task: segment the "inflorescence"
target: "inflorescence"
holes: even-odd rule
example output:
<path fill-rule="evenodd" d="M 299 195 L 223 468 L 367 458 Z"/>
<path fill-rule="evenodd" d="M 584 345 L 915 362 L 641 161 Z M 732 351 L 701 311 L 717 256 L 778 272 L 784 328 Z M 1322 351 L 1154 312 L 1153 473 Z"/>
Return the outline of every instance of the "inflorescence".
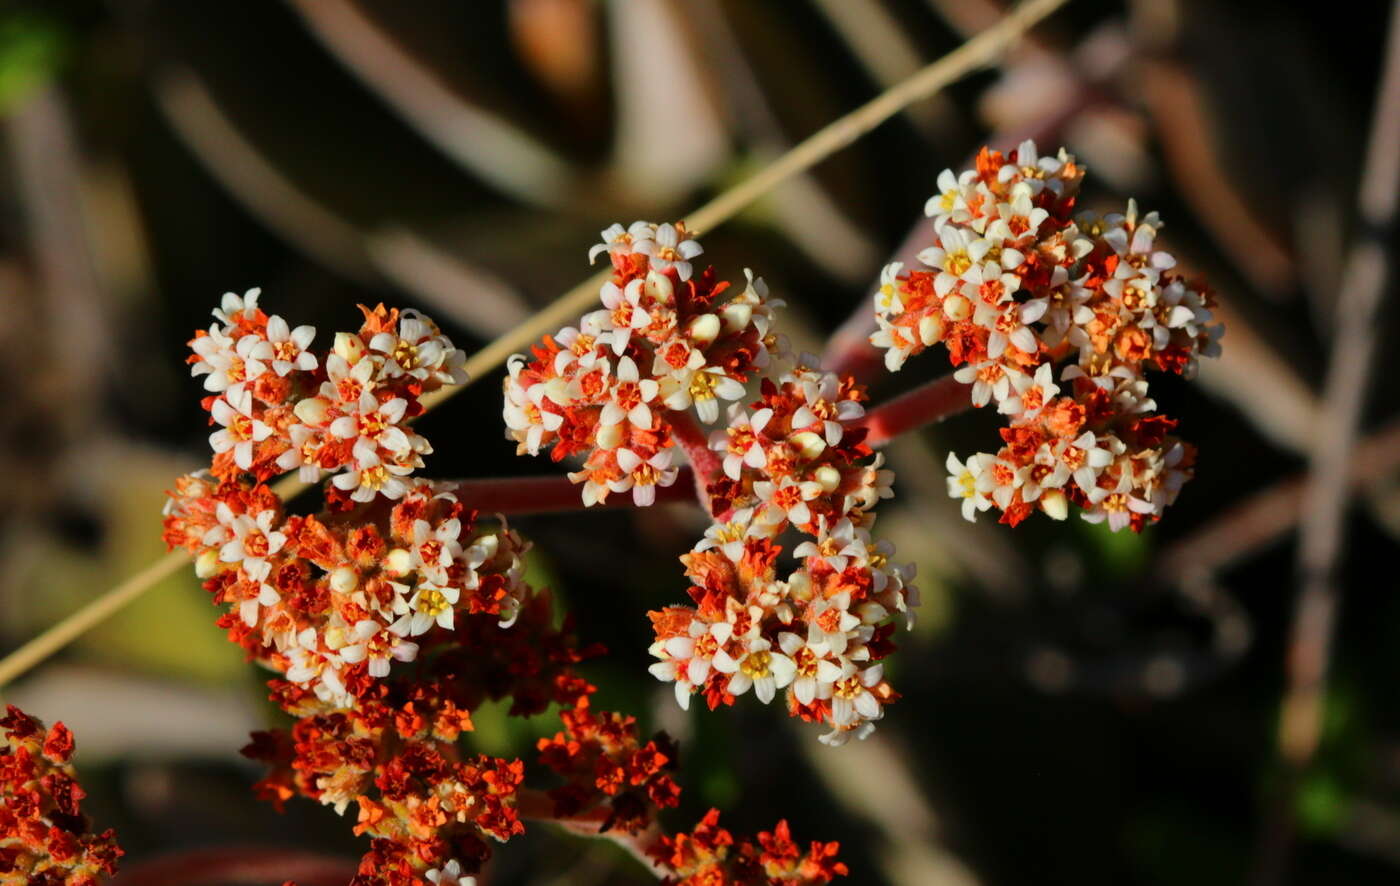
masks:
<path fill-rule="evenodd" d="M 60 722 L 46 730 L 40 721 L 10 704 L 0 723 L 6 741 L 0 745 L 0 883 L 25 883 L 31 886 L 94 886 L 106 875 L 114 874 L 122 854 L 112 830 L 94 834 L 80 807 L 85 793 L 78 783 L 70 761 L 74 751 L 73 734 Z"/>
<path fill-rule="evenodd" d="M 578 643 L 568 623 L 556 628 L 549 593 L 529 587 L 523 576 L 528 543 L 503 523 L 484 524 L 455 485 L 414 477 L 431 446 L 407 427 L 428 392 L 465 380 L 464 358 L 428 319 L 415 313 L 366 308 L 359 331 L 337 334 L 329 351 L 313 351 L 314 330 L 263 313 L 254 292 L 225 296 L 214 325 L 191 341 L 193 374 L 205 376 L 214 455 L 209 469 L 179 478 L 165 510 L 167 544 L 188 549 L 216 604 L 228 607 L 218 622 L 251 657 L 280 675 L 269 683 L 273 700 L 296 719 L 291 729 L 257 733 L 245 753 L 273 767 L 258 791 L 277 806 L 296 794 L 357 815 L 356 832 L 373 838 L 353 885 L 467 884 L 490 855 L 489 844 L 523 832 L 521 806 L 532 805 L 538 817 L 587 822 L 604 835 L 639 835 L 669 883 L 819 884 L 846 870 L 834 858 L 835 844 L 814 843 L 804 854 L 788 838 L 786 825 L 738 843 L 707 818 L 693 834 L 653 836 L 657 811 L 678 803 L 674 748 L 664 734 L 643 742 L 632 718 L 591 708 L 592 688 L 575 667 L 602 649 Z M 466 755 L 458 743 L 481 703 L 509 699 L 511 715 L 530 716 L 557 705 L 563 729 L 538 744 L 540 762 L 557 784 L 545 793 L 526 791 L 524 761 Z M 294 469 L 305 482 L 325 481 L 325 510 L 312 516 L 288 515 L 268 481 Z"/>
<path fill-rule="evenodd" d="M 1177 421 L 1155 413 L 1145 374 L 1149 368 L 1191 377 L 1200 357 L 1218 355 L 1222 325 L 1213 322 L 1211 290 L 1174 272 L 1175 258 L 1154 246 L 1161 225 L 1155 212 L 1140 217 L 1131 200 L 1125 214 L 1074 213 L 1084 170 L 1067 151 L 1042 158 L 1029 140 L 1008 156 L 983 148 L 973 170 L 943 172 L 925 210 L 933 220 L 937 241 L 917 256 L 923 267 L 905 272 L 898 262 L 885 267 L 874 305 L 879 328 L 870 341 L 885 350 L 887 368 L 896 372 L 910 356 L 943 342 L 960 381 L 971 385 L 974 405 L 993 403 L 1008 420 L 1000 452 L 947 458 L 949 495 L 960 500 L 967 520 L 995 505 L 1013 526 L 1038 509 L 1055 519 L 1064 519 L 1072 502 L 1086 520 L 1138 530 L 1159 518 L 1194 471 L 1195 448 L 1171 435 Z"/>
<path fill-rule="evenodd" d="M 790 713 L 832 727 L 822 740 L 835 744 L 868 734 L 896 693 L 884 678 L 881 661 L 893 648 L 894 615 L 909 615 L 916 598 L 911 567 L 891 563 L 892 545 L 871 537 L 875 505 L 891 495 L 892 474 L 864 441 L 864 390 L 851 379 L 820 370 L 811 356 L 793 357 L 772 325 L 776 306 L 762 280 L 746 270 L 746 285 L 737 295 L 708 268 L 697 274 L 692 263 L 703 251 L 682 225 L 639 223 L 609 227 L 589 256 L 607 255 L 614 271 L 599 293 L 603 307 L 534 347 L 533 359 L 513 358 L 504 388 L 507 431 L 524 455 L 552 446 L 551 457 L 580 456 L 586 469 L 570 474 L 587 506 L 630 488 L 638 505 L 652 504 L 655 486 L 676 482 L 675 451 L 686 451 L 713 524 L 683 559 L 694 606 L 672 606 L 650 614 L 655 632 L 653 675 L 672 684 L 682 707 L 698 692 L 712 709 L 750 691 L 766 704 L 782 689 Z M 778 537 L 790 529 L 805 538 L 792 549 L 798 568 L 780 572 Z M 710 424 L 720 418 L 722 401 L 727 426 L 706 436 L 694 419 Z M 744 403 L 752 386 L 758 397 Z"/>

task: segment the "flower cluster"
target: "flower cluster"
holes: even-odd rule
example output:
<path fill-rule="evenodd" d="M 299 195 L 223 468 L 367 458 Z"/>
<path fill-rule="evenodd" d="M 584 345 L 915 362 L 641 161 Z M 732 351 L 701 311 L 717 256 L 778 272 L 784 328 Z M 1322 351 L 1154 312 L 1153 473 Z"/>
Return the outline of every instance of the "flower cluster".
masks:
<path fill-rule="evenodd" d="M 215 603 L 229 608 L 218 622 L 251 657 L 280 674 L 269 683 L 273 700 L 296 719 L 290 730 L 256 733 L 245 753 L 272 766 L 257 790 L 276 806 L 299 794 L 357 817 L 355 831 L 372 839 L 352 886 L 470 885 L 496 842 L 523 832 L 522 807 L 555 819 L 585 818 L 608 833 L 641 833 L 652 827 L 658 809 L 676 805 L 680 789 L 672 777 L 676 752 L 664 735 L 643 743 L 631 718 L 590 708 L 591 687 L 574 667 L 601 650 L 580 646 L 567 625 L 556 627 L 549 596 L 525 583 L 523 558 L 529 544 L 503 524 L 483 525 L 458 485 L 417 479 L 412 474 L 431 447 L 405 424 L 422 411 L 422 395 L 463 379 L 463 358 L 425 317 L 378 308 L 367 310 L 359 332 L 338 334 L 329 353 L 309 350 L 315 331 L 263 314 L 255 293 L 224 297 L 215 326 L 192 341 L 194 374 L 206 376 L 206 407 L 222 429 L 214 434 L 212 468 L 179 478 L 165 510 L 165 540 L 190 551 Z M 524 789 L 525 762 L 463 753 L 458 743 L 480 704 L 510 698 L 510 714 L 529 717 L 557 705 L 564 730 L 539 744 L 540 761 L 560 782 L 545 794 Z M 325 479 L 326 508 L 315 515 L 288 515 L 268 482 L 276 473 L 295 470 L 307 482 Z"/>
<path fill-rule="evenodd" d="M 746 394 L 745 384 L 783 345 L 770 332 L 772 309 L 780 304 L 768 299 L 765 284 L 750 274 L 744 291 L 730 298 L 728 283 L 717 281 L 711 268 L 696 276 L 690 261 L 703 251 L 681 225 L 636 223 L 625 230 L 618 224 L 603 232 L 604 242 L 593 247 L 590 258 L 607 253 L 615 271 L 599 292 L 603 307 L 534 347 L 531 361 L 517 355 L 508 362 L 504 414 L 508 436 L 518 442 L 518 452 L 534 455 L 547 447 L 556 461 L 575 454 L 583 457 L 582 469 L 569 475 L 573 482 L 583 484 L 583 502 L 590 505 L 604 501 L 610 493 L 631 491 L 636 505 L 651 505 L 658 487 L 670 486 L 677 477 L 672 431 L 677 422 L 692 422 L 686 412 L 693 408 L 703 422 L 712 423 L 720 416 L 720 401 L 736 401 Z"/>
<path fill-rule="evenodd" d="M 716 297 L 727 288 L 708 267 L 697 276 L 690 261 L 702 252 L 680 225 L 637 223 L 609 228 L 591 255 L 608 254 L 615 272 L 600 292 L 604 307 L 534 348 L 534 359 L 513 358 L 504 390 L 507 431 L 526 453 L 551 445 L 554 458 L 582 455 L 585 469 L 571 475 L 589 505 L 630 487 L 637 504 L 651 504 L 655 487 L 675 481 L 674 450 L 685 449 L 714 524 L 684 561 L 695 607 L 671 607 L 651 614 L 655 633 L 653 675 L 672 684 L 682 707 L 699 691 L 713 709 L 751 690 L 766 704 L 782 689 L 792 714 L 833 727 L 822 739 L 832 743 L 867 734 L 896 694 L 884 679 L 879 661 L 891 651 L 892 615 L 910 611 L 912 569 L 890 564 L 891 546 L 871 538 L 875 504 L 890 496 L 891 474 L 863 441 L 864 391 L 852 381 L 815 368 L 815 358 L 791 359 L 772 325 L 775 302 L 750 271 L 742 294 L 722 302 Z M 790 527 L 809 537 L 794 549 L 800 568 L 779 576 L 777 537 Z M 718 419 L 720 399 L 729 401 L 727 427 L 705 438 L 684 410 L 693 407 L 706 424 Z M 752 381 L 759 381 L 759 400 L 742 405 Z"/>
<path fill-rule="evenodd" d="M 85 794 L 77 782 L 70 760 L 75 749 L 72 734 L 61 722 L 46 731 L 40 722 L 11 704 L 0 722 L 6 741 L 0 745 L 0 882 L 36 884 L 40 886 L 95 886 L 104 875 L 114 874 L 123 851 L 117 846 L 112 830 L 94 835 L 79 806 Z"/>
<path fill-rule="evenodd" d="M 824 884 L 847 873 L 846 865 L 835 860 L 837 844 L 813 841 L 805 854 L 791 838 L 786 821 L 780 821 L 773 832 L 760 832 L 756 841 L 735 839 L 732 834 L 718 824 L 719 812 L 712 809 L 692 832 L 664 838 L 653 854 L 675 873 L 663 881 L 668 886 L 702 886 L 767 882 L 781 884 Z"/>
<path fill-rule="evenodd" d="M 670 607 L 651 614 L 655 631 L 653 675 L 673 683 L 683 706 L 693 692 L 702 692 L 712 709 L 750 690 L 765 704 L 782 688 L 792 714 L 833 727 L 821 739 L 831 745 L 868 734 L 896 694 L 884 677 L 881 660 L 892 651 L 893 617 L 902 613 L 910 622 L 917 599 L 912 567 L 892 564 L 893 545 L 873 538 L 874 507 L 891 494 L 892 474 L 863 441 L 864 391 L 849 380 L 808 367 L 803 357 L 792 369 L 762 383 L 759 400 L 733 410 L 728 428 L 712 434 L 711 447 L 722 455 L 722 475 L 710 484 L 712 500 L 718 502 L 716 521 L 684 560 L 694 607 Z M 806 536 L 793 550 L 799 568 L 780 574 L 778 536 L 790 528 Z"/>
<path fill-rule="evenodd" d="M 1139 217 L 1133 203 L 1123 215 L 1073 212 L 1084 170 L 1068 152 L 1042 158 L 1029 140 L 1008 156 L 983 148 L 974 168 L 957 175 L 945 169 L 925 210 L 934 220 L 936 243 L 918 254 L 923 267 L 905 272 L 898 262 L 885 267 L 875 302 L 878 329 L 870 342 L 885 349 L 888 369 L 897 371 L 908 357 L 940 342 L 946 346 L 958 380 L 971 386 L 974 405 L 993 403 L 1008 420 L 998 454 L 977 453 L 963 462 L 950 454 L 948 489 L 969 519 L 995 505 L 1012 526 L 1038 509 L 1060 520 L 1072 502 L 1087 520 L 1137 530 L 1158 519 L 1193 473 L 1194 448 L 1170 435 L 1176 421 L 1156 414 L 1144 372 L 1155 369 L 1191 376 L 1200 357 L 1217 355 L 1222 327 L 1212 321 L 1212 292 L 1174 272 L 1175 258 L 1154 247 L 1160 223 L 1155 213 Z"/>
<path fill-rule="evenodd" d="M 243 298 L 229 294 L 215 316 L 221 321 L 192 341 L 194 373 L 206 375 L 206 388 L 219 392 L 204 402 L 215 422 L 225 426 L 210 438 L 214 454 L 211 469 L 180 478 L 166 508 L 165 535 L 168 544 L 189 549 L 216 600 L 232 610 L 222 623 L 248 652 L 336 705 L 365 694 L 373 679 L 387 676 L 392 660 L 413 661 L 421 645 L 451 631 L 458 612 L 488 612 L 509 624 L 523 591 L 520 537 L 506 529 L 486 531 L 446 485 L 415 480 L 411 475 L 430 446 L 406 427 L 405 420 L 421 411 L 420 397 L 442 385 L 463 380 L 463 358 L 427 319 L 415 314 L 364 308 L 365 321 L 358 333 L 339 333 L 329 353 L 307 351 L 315 331 L 304 325 L 289 333 L 286 321 L 258 310 L 256 289 Z M 315 516 L 289 516 L 265 481 L 274 473 L 292 470 L 309 482 L 330 473 L 329 512 Z"/>

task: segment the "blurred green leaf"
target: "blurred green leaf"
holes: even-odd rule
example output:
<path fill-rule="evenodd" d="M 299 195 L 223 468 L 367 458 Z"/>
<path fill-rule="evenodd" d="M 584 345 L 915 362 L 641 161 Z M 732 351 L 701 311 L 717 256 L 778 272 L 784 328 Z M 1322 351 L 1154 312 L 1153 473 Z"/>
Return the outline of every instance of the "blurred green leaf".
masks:
<path fill-rule="evenodd" d="M 21 102 L 28 93 L 54 76 L 66 53 L 67 41 L 65 34 L 57 25 L 43 18 L 29 14 L 11 14 L 0 19 L 0 114 L 4 114 Z"/>

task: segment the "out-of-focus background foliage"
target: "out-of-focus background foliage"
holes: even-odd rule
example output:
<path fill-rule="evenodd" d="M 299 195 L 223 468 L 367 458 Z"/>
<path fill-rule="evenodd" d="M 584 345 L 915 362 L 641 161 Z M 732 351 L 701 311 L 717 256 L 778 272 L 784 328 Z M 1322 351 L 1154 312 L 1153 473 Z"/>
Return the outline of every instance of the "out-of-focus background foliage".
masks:
<path fill-rule="evenodd" d="M 647 610 L 683 598 L 677 560 L 700 529 L 686 508 L 519 519 L 538 545 L 537 570 L 611 656 L 587 666 L 605 702 L 681 737 L 686 822 L 716 804 L 732 827 L 757 830 L 786 815 L 800 837 L 840 839 L 856 884 L 1242 883 L 1261 870 L 1261 847 L 1295 825 L 1294 883 L 1384 883 L 1400 878 L 1400 608 L 1395 567 L 1400 522 L 1400 397 L 1383 362 L 1362 425 L 1341 582 L 1344 592 L 1320 752 L 1286 792 L 1275 739 L 1296 584 L 1297 482 L 1316 431 L 1325 369 L 1391 6 L 1382 0 L 1292 4 L 1255 0 L 1075 0 L 1002 61 L 908 111 L 706 238 L 707 257 L 731 277 L 750 265 L 789 303 L 793 335 L 812 349 L 866 304 L 870 281 L 916 223 L 939 170 L 962 165 L 979 145 L 1067 144 L 1091 169 L 1084 205 L 1119 208 L 1129 195 L 1166 217 L 1165 245 L 1219 288 L 1228 327 L 1224 355 L 1194 382 L 1154 379 L 1158 401 L 1202 451 L 1200 473 L 1161 525 L 1135 537 L 1080 523 L 964 524 L 942 490 L 942 454 L 996 448 L 994 415 L 969 414 L 891 447 L 900 498 L 882 510 L 881 527 L 919 567 L 925 601 L 919 624 L 889 668 L 904 696 L 870 741 L 831 751 L 774 706 L 684 714 L 646 674 Z M 355 325 L 357 301 L 424 308 L 469 350 L 515 324 L 586 274 L 586 249 L 609 221 L 674 218 L 997 19 L 1000 0 L 239 0 L 51 0 L 0 5 L 0 641 L 7 651 L 158 555 L 161 490 L 207 457 L 205 421 L 183 346 L 222 292 L 261 285 L 268 309 L 327 331 Z M 206 596 L 184 571 L 3 693 L 39 715 L 74 727 L 94 817 L 118 829 L 131 861 L 186 847 L 259 844 L 358 856 L 348 821 L 301 802 L 280 818 L 248 793 L 257 771 L 236 754 L 247 731 L 273 721 L 258 674 L 222 636 Z M 551 471 L 549 462 L 517 459 L 499 431 L 499 386 L 490 378 L 421 423 L 437 450 L 428 473 L 446 478 Z M 492 884 L 646 883 L 613 848 L 537 830 L 500 853 Z M 473 743 L 488 752 L 523 755 L 552 722 L 522 723 L 482 710 Z M 871 382 L 876 401 L 947 370 L 940 352 Z M 1392 310 L 1377 331 L 1385 361 L 1396 329 Z"/>

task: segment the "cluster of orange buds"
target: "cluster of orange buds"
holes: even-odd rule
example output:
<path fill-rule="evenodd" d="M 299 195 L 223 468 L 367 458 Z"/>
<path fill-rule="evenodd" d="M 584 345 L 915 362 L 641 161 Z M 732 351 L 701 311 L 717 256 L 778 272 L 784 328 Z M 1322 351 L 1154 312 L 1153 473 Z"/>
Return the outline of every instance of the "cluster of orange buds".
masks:
<path fill-rule="evenodd" d="M 289 324 L 257 309 L 256 291 L 243 298 L 227 295 L 215 326 L 192 340 L 194 371 L 219 392 L 204 402 L 215 421 L 226 426 L 214 434 L 212 468 L 179 479 L 165 509 L 166 543 L 187 548 L 196 556 L 196 569 L 218 602 L 231 608 L 223 624 L 248 653 L 341 707 L 389 672 L 391 660 L 414 661 L 421 643 L 440 642 L 461 612 L 490 612 L 509 625 L 524 591 L 521 538 L 506 528 L 482 528 L 448 485 L 417 481 L 410 475 L 430 446 L 403 424 L 421 411 L 420 396 L 449 382 L 460 381 L 463 358 L 426 318 L 378 308 L 364 311 L 365 321 L 358 333 L 340 333 L 328 354 L 305 350 L 315 332 L 304 326 L 284 336 Z M 266 481 L 274 472 L 295 470 L 311 481 L 331 472 L 327 512 L 316 516 L 287 515 Z"/>
<path fill-rule="evenodd" d="M 467 882 L 491 854 L 489 840 L 505 841 L 525 830 L 514 805 L 525 773 L 523 761 L 480 756 L 464 757 L 458 743 L 463 733 L 473 728 L 469 712 L 486 701 L 512 697 L 512 712 L 522 715 L 540 714 L 550 703 L 577 704 L 580 683 L 569 669 L 583 656 L 574 650 L 571 639 L 554 628 L 547 594 L 530 595 L 514 626 L 504 631 L 490 614 L 464 615 L 451 641 L 441 644 L 412 671 L 399 670 L 376 682 L 348 708 L 335 708 L 299 684 L 286 680 L 272 681 L 273 699 L 299 719 L 289 731 L 255 733 L 244 754 L 272 765 L 271 773 L 257 786 L 261 795 L 278 806 L 294 795 L 306 796 L 339 811 L 356 808 L 355 833 L 371 837 L 371 847 L 362 860 L 355 886 L 403 886 Z"/>
<path fill-rule="evenodd" d="M 0 746 L 0 882 L 41 886 L 94 886 L 106 875 L 114 874 L 123 851 L 118 847 L 112 830 L 93 834 L 80 806 L 85 793 L 78 783 L 70 761 L 74 751 L 73 735 L 61 722 L 46 731 L 41 722 L 10 704 L 0 723 L 6 742 Z"/>
<path fill-rule="evenodd" d="M 772 326 L 775 306 L 762 280 L 747 271 L 744 292 L 724 301 L 717 297 L 728 288 L 709 267 L 697 275 L 690 261 L 702 251 L 681 225 L 638 223 L 606 229 L 592 256 L 607 252 L 615 272 L 599 293 L 604 307 L 535 347 L 533 359 L 512 358 L 503 409 L 509 434 L 526 453 L 551 445 L 553 458 L 582 454 L 585 469 L 572 475 L 588 505 L 630 488 L 638 505 L 652 504 L 655 486 L 675 481 L 674 450 L 685 449 L 714 524 L 684 561 L 695 607 L 670 607 L 651 614 L 655 632 L 653 676 L 672 683 L 681 706 L 700 691 L 713 709 L 751 690 L 766 704 L 782 689 L 792 714 L 833 727 L 822 739 L 832 744 L 868 734 L 894 694 L 878 662 L 891 651 L 892 617 L 910 611 L 912 568 L 891 565 L 892 545 L 871 538 L 875 504 L 890 496 L 891 474 L 863 440 L 864 391 L 852 381 L 815 368 L 815 357 L 793 359 Z M 802 565 L 780 579 L 776 537 L 791 526 L 811 538 L 793 550 Z M 720 400 L 728 400 L 727 425 L 704 439 L 687 409 L 709 424 L 718 418 Z M 760 399 L 746 407 L 742 402 L 755 381 Z"/>
<path fill-rule="evenodd" d="M 504 414 L 508 437 L 518 442 L 518 452 L 535 455 L 547 447 L 556 461 L 575 454 L 583 457 L 582 469 L 569 475 L 573 482 L 583 484 L 582 499 L 587 506 L 604 501 L 610 493 L 631 491 L 636 505 L 651 505 L 659 487 L 671 486 L 677 474 L 673 436 L 674 425 L 693 408 L 702 421 L 713 424 L 720 416 L 720 402 L 743 398 L 746 382 L 784 347 L 770 332 L 773 307 L 762 280 L 749 275 L 744 291 L 729 297 L 729 283 L 717 281 L 711 268 L 696 276 L 690 261 L 703 251 L 682 225 L 635 223 L 626 229 L 616 224 L 603 232 L 604 242 L 593 247 L 590 258 L 607 253 L 615 273 L 600 289 L 602 308 L 582 316 L 578 327 L 567 327 L 534 347 L 531 361 L 517 355 L 508 362 Z"/>
<path fill-rule="evenodd" d="M 652 854 L 675 873 L 662 881 L 667 886 L 726 886 L 755 883 L 792 884 L 825 884 L 848 873 L 846 865 L 836 860 L 837 843 L 813 841 L 805 854 L 792 839 L 786 821 L 780 821 L 773 832 L 760 832 L 756 841 L 743 839 L 737 841 L 729 831 L 719 826 L 719 812 L 712 809 L 691 832 L 664 838 Z"/>
<path fill-rule="evenodd" d="M 470 886 L 495 842 L 520 834 L 524 761 L 464 755 L 458 742 L 480 704 L 510 699 L 510 714 L 527 717 L 557 706 L 564 730 L 539 744 L 540 761 L 560 782 L 530 804 L 547 817 L 583 818 L 607 832 L 640 833 L 653 826 L 658 809 L 676 805 L 680 789 L 672 776 L 676 752 L 664 735 L 643 743 L 631 717 L 591 710 L 589 685 L 574 668 L 601 649 L 580 647 L 567 624 L 556 628 L 548 593 L 531 590 L 523 577 L 527 542 L 503 525 L 484 527 L 457 485 L 413 478 L 429 445 L 406 428 L 427 392 L 462 379 L 462 356 L 425 317 L 375 308 L 357 333 L 339 333 L 328 354 L 309 350 L 315 332 L 263 314 L 253 293 L 225 297 L 214 327 L 192 341 L 194 370 L 214 393 L 204 404 L 223 429 L 211 440 L 215 453 L 211 469 L 179 478 L 165 509 L 165 540 L 190 550 L 216 604 L 229 607 L 219 623 L 250 656 L 280 674 L 270 684 L 273 700 L 297 720 L 290 730 L 257 733 L 245 753 L 272 766 L 257 790 L 277 806 L 297 794 L 358 817 L 355 831 L 372 839 L 352 886 Z M 327 477 L 325 510 L 313 516 L 289 515 L 268 483 L 277 472 L 294 470 L 309 482 Z"/>
<path fill-rule="evenodd" d="M 1195 448 L 1169 435 L 1176 421 L 1154 414 L 1145 373 L 1150 369 L 1193 375 L 1199 357 L 1217 355 L 1222 327 L 1213 321 L 1211 291 L 1173 271 L 1175 258 L 1154 246 L 1161 225 L 1155 213 L 1140 217 L 1131 200 L 1125 214 L 1074 213 L 1084 169 L 1066 151 L 1042 158 L 1029 140 L 1008 156 L 983 148 L 974 168 L 956 175 L 945 169 L 925 210 L 934 221 L 937 242 L 917 256 L 923 267 L 905 272 L 899 262 L 885 267 L 874 303 L 878 328 L 870 342 L 885 349 L 888 369 L 897 371 L 908 357 L 941 342 L 946 346 L 958 381 L 971 385 L 974 405 L 995 404 L 1008 419 L 1000 452 L 948 458 L 948 489 L 969 520 L 995 505 L 1013 526 L 1037 510 L 1063 520 L 1073 502 L 1086 520 L 1137 530 L 1158 519 L 1193 473 Z"/>

